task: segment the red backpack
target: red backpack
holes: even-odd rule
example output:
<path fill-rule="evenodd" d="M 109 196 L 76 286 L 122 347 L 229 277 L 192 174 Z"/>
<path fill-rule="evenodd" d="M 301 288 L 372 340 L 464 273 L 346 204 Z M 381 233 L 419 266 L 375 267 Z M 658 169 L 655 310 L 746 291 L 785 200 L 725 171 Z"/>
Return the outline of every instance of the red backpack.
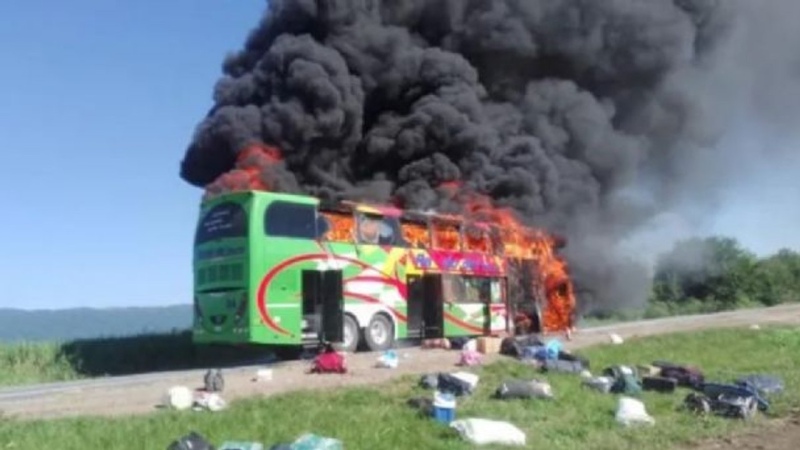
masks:
<path fill-rule="evenodd" d="M 346 373 L 345 361 L 343 356 L 336 351 L 320 353 L 314 360 L 314 364 L 311 370 L 312 373 L 339 373 L 341 374 Z"/>

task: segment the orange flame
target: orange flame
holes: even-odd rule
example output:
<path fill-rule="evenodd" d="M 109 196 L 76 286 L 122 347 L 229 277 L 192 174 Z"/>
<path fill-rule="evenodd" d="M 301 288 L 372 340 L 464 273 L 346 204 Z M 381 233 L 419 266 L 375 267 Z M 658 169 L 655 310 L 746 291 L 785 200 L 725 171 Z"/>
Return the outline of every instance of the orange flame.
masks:
<path fill-rule="evenodd" d="M 426 225 L 417 223 L 401 223 L 401 230 L 403 238 L 411 247 L 418 248 L 425 248 L 430 246 L 430 234 Z"/>
<path fill-rule="evenodd" d="M 567 330 L 573 326 L 572 317 L 576 302 L 566 260 L 556 254 L 556 249 L 564 245 L 563 239 L 549 234 L 542 230 L 528 227 L 521 224 L 512 209 L 493 207 L 491 200 L 486 197 L 472 194 L 465 196 L 462 202 L 468 215 L 497 228 L 499 236 L 494 239 L 502 246 L 504 255 L 509 258 L 533 260 L 538 272 L 534 277 L 534 282 L 543 287 L 546 303 L 542 316 L 544 331 Z"/>
<path fill-rule="evenodd" d="M 324 236 L 323 239 L 327 241 L 354 243 L 355 218 L 350 214 L 331 212 L 320 212 L 327 220 L 329 225 L 329 229 Z"/>
<path fill-rule="evenodd" d="M 253 190 L 273 190 L 273 186 L 261 176 L 265 167 L 274 165 L 282 161 L 282 154 L 277 148 L 261 144 L 252 144 L 241 151 L 237 157 L 234 169 L 221 175 L 206 187 L 205 198 L 212 197 L 227 192 Z"/>
<path fill-rule="evenodd" d="M 434 237 L 433 248 L 442 250 L 455 251 L 460 250 L 461 243 L 459 227 L 453 223 L 444 223 L 434 220 L 432 224 Z"/>

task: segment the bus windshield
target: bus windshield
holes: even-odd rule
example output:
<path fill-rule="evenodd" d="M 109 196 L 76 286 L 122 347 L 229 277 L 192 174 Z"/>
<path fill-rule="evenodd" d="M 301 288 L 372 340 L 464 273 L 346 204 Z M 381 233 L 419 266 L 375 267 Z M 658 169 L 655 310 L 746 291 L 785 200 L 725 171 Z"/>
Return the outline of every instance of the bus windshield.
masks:
<path fill-rule="evenodd" d="M 247 213 L 242 205 L 234 202 L 225 202 L 217 205 L 208 210 L 199 221 L 195 237 L 195 245 L 197 245 L 224 238 L 247 237 L 248 228 Z"/>

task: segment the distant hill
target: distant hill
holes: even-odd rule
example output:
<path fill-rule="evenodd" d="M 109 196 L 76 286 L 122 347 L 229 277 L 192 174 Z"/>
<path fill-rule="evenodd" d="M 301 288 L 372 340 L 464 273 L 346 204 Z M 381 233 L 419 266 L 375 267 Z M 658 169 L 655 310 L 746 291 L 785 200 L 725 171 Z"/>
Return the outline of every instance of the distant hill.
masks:
<path fill-rule="evenodd" d="M 0 341 L 59 341 L 75 339 L 114 336 L 124 336 L 145 333 L 169 332 L 175 329 L 183 330 L 191 327 L 192 313 L 192 305 L 175 305 L 163 307 L 138 307 L 101 309 L 89 308 L 76 308 L 57 310 L 25 310 L 6 308 L 0 308 Z"/>

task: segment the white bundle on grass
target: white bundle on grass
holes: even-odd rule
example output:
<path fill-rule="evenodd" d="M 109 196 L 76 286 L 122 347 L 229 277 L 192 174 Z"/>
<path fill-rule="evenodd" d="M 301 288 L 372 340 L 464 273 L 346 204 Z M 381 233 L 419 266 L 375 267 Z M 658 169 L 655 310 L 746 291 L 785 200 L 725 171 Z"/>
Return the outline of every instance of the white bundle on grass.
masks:
<path fill-rule="evenodd" d="M 172 386 L 164 396 L 163 404 L 168 407 L 178 410 L 186 410 L 191 408 L 194 403 L 194 394 L 192 390 L 184 386 Z"/>
<path fill-rule="evenodd" d="M 623 425 L 628 426 L 638 424 L 646 424 L 653 425 L 655 422 L 654 418 L 647 413 L 644 403 L 639 400 L 628 397 L 620 397 L 616 414 L 616 420 Z"/>
<path fill-rule="evenodd" d="M 524 432 L 512 424 L 507 422 L 476 418 L 470 418 L 453 421 L 450 426 L 458 431 L 462 438 L 475 445 L 484 445 L 489 444 L 526 446 L 526 436 Z"/>

